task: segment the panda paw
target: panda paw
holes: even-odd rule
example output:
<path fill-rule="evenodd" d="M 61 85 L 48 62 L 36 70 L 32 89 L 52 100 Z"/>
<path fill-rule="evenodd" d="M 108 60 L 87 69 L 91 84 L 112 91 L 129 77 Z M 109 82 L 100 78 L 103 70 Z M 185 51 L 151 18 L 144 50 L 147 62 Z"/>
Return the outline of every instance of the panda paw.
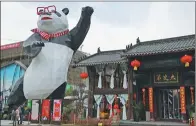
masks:
<path fill-rule="evenodd" d="M 44 47 L 46 45 L 44 43 L 40 41 L 37 41 L 33 43 L 32 47 Z"/>
<path fill-rule="evenodd" d="M 94 10 L 92 7 L 88 6 L 87 6 L 83 8 L 82 7 L 82 11 L 85 15 L 86 14 L 90 16 L 93 14 Z"/>

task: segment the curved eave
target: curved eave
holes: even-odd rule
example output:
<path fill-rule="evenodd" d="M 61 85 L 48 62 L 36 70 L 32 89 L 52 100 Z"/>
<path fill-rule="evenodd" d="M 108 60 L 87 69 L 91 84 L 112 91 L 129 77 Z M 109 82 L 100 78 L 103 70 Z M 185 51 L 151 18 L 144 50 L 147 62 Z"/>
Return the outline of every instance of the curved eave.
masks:
<path fill-rule="evenodd" d="M 71 66 L 77 67 L 81 67 L 90 66 L 101 65 L 114 64 L 120 64 L 125 63 L 128 61 L 124 59 L 125 60 L 116 61 L 112 61 L 106 62 L 102 61 L 104 62 L 97 62 L 85 63 L 71 64 Z"/>
<path fill-rule="evenodd" d="M 182 49 L 178 50 L 180 49 L 178 49 L 167 51 L 159 51 L 155 52 L 141 53 L 134 53 L 130 54 L 132 53 L 128 54 L 124 54 L 120 56 L 122 57 L 130 57 L 141 56 L 145 56 L 154 55 L 161 54 L 174 53 L 178 52 L 191 51 L 195 50 L 195 48 L 191 47 L 190 48 Z"/>

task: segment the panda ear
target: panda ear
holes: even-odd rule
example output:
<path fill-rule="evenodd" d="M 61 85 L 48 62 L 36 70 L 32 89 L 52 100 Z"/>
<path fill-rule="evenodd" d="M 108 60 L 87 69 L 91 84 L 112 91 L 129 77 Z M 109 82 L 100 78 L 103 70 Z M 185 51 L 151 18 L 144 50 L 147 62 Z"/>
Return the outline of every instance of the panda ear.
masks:
<path fill-rule="evenodd" d="M 65 8 L 61 11 L 66 15 L 69 13 L 69 9 L 67 8 Z"/>

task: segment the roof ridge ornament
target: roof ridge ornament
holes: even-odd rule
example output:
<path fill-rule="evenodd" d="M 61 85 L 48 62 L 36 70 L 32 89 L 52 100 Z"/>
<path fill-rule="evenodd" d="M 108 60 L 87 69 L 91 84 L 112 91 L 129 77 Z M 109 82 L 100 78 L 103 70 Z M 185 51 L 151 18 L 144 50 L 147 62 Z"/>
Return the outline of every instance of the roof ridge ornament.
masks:
<path fill-rule="evenodd" d="M 126 46 L 126 51 L 130 49 L 132 47 L 132 43 Z"/>
<path fill-rule="evenodd" d="M 136 44 L 140 44 L 140 41 L 139 36 L 136 40 Z"/>
<path fill-rule="evenodd" d="M 98 46 L 97 53 L 100 53 L 101 52 L 100 47 L 99 48 Z"/>

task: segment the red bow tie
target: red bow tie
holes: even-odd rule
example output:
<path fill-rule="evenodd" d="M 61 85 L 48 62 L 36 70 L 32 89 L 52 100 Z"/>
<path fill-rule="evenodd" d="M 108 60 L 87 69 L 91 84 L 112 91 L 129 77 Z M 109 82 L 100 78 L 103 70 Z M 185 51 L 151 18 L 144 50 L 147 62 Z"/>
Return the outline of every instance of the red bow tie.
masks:
<path fill-rule="evenodd" d="M 51 34 L 41 31 L 37 28 L 30 30 L 35 33 L 39 33 L 43 39 L 48 40 L 51 38 L 53 38 L 61 36 L 66 34 L 69 33 L 69 30 L 67 30 L 60 32 L 52 34 Z"/>

